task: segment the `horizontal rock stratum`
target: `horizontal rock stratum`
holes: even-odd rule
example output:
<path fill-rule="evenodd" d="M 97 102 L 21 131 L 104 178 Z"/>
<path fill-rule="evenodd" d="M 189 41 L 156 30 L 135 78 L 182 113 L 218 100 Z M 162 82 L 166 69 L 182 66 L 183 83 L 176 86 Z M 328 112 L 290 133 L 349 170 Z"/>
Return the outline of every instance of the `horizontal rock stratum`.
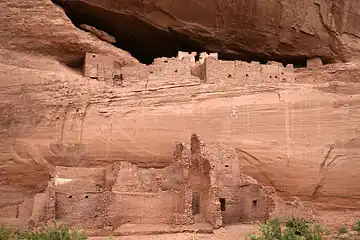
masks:
<path fill-rule="evenodd" d="M 272 186 L 281 197 L 299 196 L 301 200 L 309 200 L 324 209 L 360 209 L 359 169 L 360 65 L 356 58 L 347 63 L 337 63 L 313 68 L 293 68 L 272 62 L 267 64 L 213 60 L 205 73 L 195 61 L 184 62 L 177 58 L 157 58 L 152 65 L 141 64 L 127 52 L 74 27 L 63 11 L 48 0 L 18 1 L 1 1 L 0 44 L 0 221 L 12 225 L 22 226 L 35 209 L 27 208 L 33 204 L 36 193 L 42 195 L 48 186 L 52 170 L 57 167 L 74 169 L 91 168 L 110 168 L 115 164 L 125 162 L 141 170 L 160 171 L 173 163 L 174 142 L 189 142 L 189 136 L 193 133 L 199 134 L 207 144 L 224 144 L 235 151 L 241 172 L 252 177 L 262 184 Z M 235 56 L 242 57 L 257 57 L 262 56 L 302 60 L 318 55 L 329 61 L 349 60 L 357 56 L 357 1 L 311 2 L 305 1 L 281 2 L 282 8 L 273 11 L 251 2 L 255 14 L 241 14 L 246 19 L 252 19 L 258 24 L 238 26 L 247 22 L 234 23 L 239 34 L 229 35 L 225 26 L 201 31 L 207 23 L 194 24 L 195 20 L 186 20 L 190 15 L 174 1 L 153 2 L 140 5 L 133 1 L 133 5 L 122 5 L 114 1 L 111 6 L 103 5 L 101 9 L 127 9 L 119 13 L 131 16 L 126 24 L 121 19 L 114 24 L 119 14 L 114 14 L 108 19 L 100 19 L 109 26 L 131 27 L 140 38 L 127 37 L 125 30 L 119 35 L 94 23 L 73 21 L 86 27 L 99 37 L 112 39 L 104 31 L 116 38 L 116 43 L 133 41 L 135 47 L 144 42 L 145 33 L 150 36 L 154 27 L 161 32 L 182 16 L 184 22 L 191 22 L 192 28 L 174 24 L 168 31 L 176 37 L 172 43 L 199 42 L 202 49 L 218 50 L 222 54 L 227 53 L 233 36 L 237 37 Z M 82 4 L 85 15 L 98 12 L 89 1 L 66 1 L 65 9 L 69 16 L 77 4 Z M 111 59 L 109 65 L 95 63 L 84 76 L 83 63 L 85 56 L 96 59 Z M 337 30 L 333 32 L 324 29 L 329 20 L 314 20 L 311 16 L 329 16 Z M 168 53 L 153 42 L 148 42 L 147 48 L 156 50 L 152 56 L 161 53 Z M 210 0 L 209 5 L 189 4 L 192 10 L 200 9 L 204 11 L 213 7 Z M 177 17 L 171 21 L 163 16 L 171 8 L 177 9 Z M 277 11 L 288 14 L 286 18 L 271 20 L 270 16 Z M 153 11 L 144 8 L 148 14 L 142 14 L 137 10 L 145 6 L 153 6 Z M 219 19 L 228 21 L 225 14 L 220 14 Z M 132 24 L 133 20 L 141 25 L 136 29 Z M 317 59 L 308 63 L 315 65 L 321 62 Z M 285 22 L 282 27 L 271 21 Z M 299 25 L 286 22 L 307 22 Z M 242 12 L 245 7 L 232 8 Z M 168 24 L 159 27 L 158 21 Z M 309 34 L 309 23 L 314 32 Z M 204 21 L 211 15 L 204 14 Z M 297 10 L 303 18 L 297 18 Z M 205 37 L 210 31 L 212 38 Z M 155 34 L 154 40 L 162 39 Z M 200 16 L 201 11 L 191 17 Z M 320 10 L 317 15 L 311 11 Z M 108 79 L 109 67 L 112 72 Z M 277 26 L 276 31 L 269 26 Z M 227 163 L 225 158 L 220 163 Z"/>
<path fill-rule="evenodd" d="M 174 0 L 168 1 L 158 0 L 146 1 L 136 0 L 132 1 L 124 0 L 65 0 L 60 2 L 75 24 L 88 24 L 103 30 L 114 36 L 118 39 L 118 46 L 131 52 L 137 57 L 148 61 L 155 56 L 175 56 L 178 50 L 205 50 L 219 53 L 222 57 L 246 60 L 277 60 L 283 62 L 298 62 L 310 57 L 322 57 L 325 62 L 347 61 L 360 54 L 360 31 L 358 27 L 360 23 L 360 0 L 276 0 L 264 1 L 260 0 L 240 1 L 210 0 L 206 1 L 196 0 Z"/>

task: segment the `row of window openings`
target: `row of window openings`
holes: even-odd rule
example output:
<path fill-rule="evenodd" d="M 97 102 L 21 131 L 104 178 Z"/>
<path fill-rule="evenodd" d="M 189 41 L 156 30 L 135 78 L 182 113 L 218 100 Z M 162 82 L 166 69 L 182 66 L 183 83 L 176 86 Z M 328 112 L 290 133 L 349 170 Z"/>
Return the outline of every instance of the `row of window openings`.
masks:
<path fill-rule="evenodd" d="M 71 195 L 67 198 L 72 199 L 74 197 Z M 86 199 L 90 197 L 87 195 L 86 194 L 84 198 L 86 198 Z"/>
<path fill-rule="evenodd" d="M 219 199 L 220 205 L 220 210 L 222 211 L 226 211 L 226 202 L 225 198 L 221 198 Z M 253 200 L 252 203 L 252 208 L 255 209 L 258 207 L 258 202 L 257 200 Z"/>
<path fill-rule="evenodd" d="M 232 75 L 230 74 L 227 75 L 228 78 L 232 78 Z M 249 74 L 244 75 L 247 77 L 249 77 Z M 278 78 L 278 76 L 274 76 L 274 78 Z M 283 75 L 284 73 L 285 72 L 280 73 Z M 272 78 L 272 76 L 269 76 L 269 78 Z"/>

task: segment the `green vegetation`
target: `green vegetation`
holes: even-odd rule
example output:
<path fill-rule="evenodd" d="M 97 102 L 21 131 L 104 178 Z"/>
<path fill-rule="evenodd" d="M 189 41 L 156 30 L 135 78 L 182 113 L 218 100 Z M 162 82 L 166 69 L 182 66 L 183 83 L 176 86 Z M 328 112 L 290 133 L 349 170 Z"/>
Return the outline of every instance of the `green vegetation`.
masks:
<path fill-rule="evenodd" d="M 270 220 L 265 222 L 266 223 L 261 224 L 259 229 L 261 234 L 259 236 L 253 235 L 249 236 L 250 240 L 322 240 L 327 233 L 327 230 L 323 228 L 319 225 L 314 225 L 308 221 L 304 219 L 292 218 L 285 222 L 285 227 L 283 230 L 281 227 L 280 221 L 277 219 Z"/>
<path fill-rule="evenodd" d="M 3 240 L 86 240 L 87 238 L 85 233 L 72 230 L 67 226 L 60 226 L 52 228 L 50 227 L 34 231 L 12 231 L 3 227 L 0 227 L 0 239 Z"/>
<path fill-rule="evenodd" d="M 349 233 L 349 231 L 346 226 L 343 226 L 339 228 L 338 233 L 340 234 L 344 234 Z"/>
<path fill-rule="evenodd" d="M 359 233 L 360 233 L 360 221 L 357 221 L 352 227 L 353 230 Z"/>

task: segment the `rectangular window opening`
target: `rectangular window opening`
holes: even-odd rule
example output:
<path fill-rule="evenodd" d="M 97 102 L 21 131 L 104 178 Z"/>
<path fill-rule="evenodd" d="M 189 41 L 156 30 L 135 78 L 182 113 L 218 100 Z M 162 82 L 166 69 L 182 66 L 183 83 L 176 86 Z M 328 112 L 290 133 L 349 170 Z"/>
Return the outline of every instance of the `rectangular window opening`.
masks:
<path fill-rule="evenodd" d="M 195 215 L 200 214 L 200 194 L 197 192 L 193 192 L 192 195 L 192 214 Z"/>
<path fill-rule="evenodd" d="M 254 209 L 256 209 L 258 205 L 258 201 L 257 200 L 253 200 L 252 203 L 253 210 Z"/>
<path fill-rule="evenodd" d="M 221 198 L 219 199 L 220 203 L 220 207 L 221 211 L 225 211 L 226 209 L 226 203 L 225 198 Z"/>

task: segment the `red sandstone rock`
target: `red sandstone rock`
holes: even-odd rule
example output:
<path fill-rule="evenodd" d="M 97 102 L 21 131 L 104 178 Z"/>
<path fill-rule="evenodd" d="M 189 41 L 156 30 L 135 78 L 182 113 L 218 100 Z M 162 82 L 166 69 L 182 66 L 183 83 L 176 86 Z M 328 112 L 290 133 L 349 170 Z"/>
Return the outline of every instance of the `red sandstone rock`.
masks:
<path fill-rule="evenodd" d="M 63 1 L 64 7 L 71 19 L 78 24 L 85 23 L 106 31 L 114 36 L 120 41 L 119 46 L 128 49 L 140 58 L 147 54 L 159 56 L 168 54 L 175 55 L 178 50 L 205 50 L 213 52 L 219 52 L 221 56 L 235 57 L 248 60 L 263 59 L 273 59 L 287 62 L 306 61 L 306 58 L 321 57 L 327 62 L 349 60 L 360 55 L 359 44 L 360 32 L 358 28 L 360 0 L 341 0 L 337 1 L 321 0 L 274 0 L 265 2 L 260 0 L 242 1 L 209 0 L 205 2 L 197 0 L 148 1 L 106 0 L 101 1 L 91 0 Z"/>
<path fill-rule="evenodd" d="M 30 228 L 34 221 L 54 219 L 56 196 L 51 182 L 48 188 L 49 179 L 54 178 L 53 169 L 67 167 L 104 169 L 105 174 L 104 181 L 90 181 L 83 186 L 92 191 L 104 192 L 103 197 L 90 201 L 101 203 L 99 207 L 84 209 L 84 216 L 90 216 L 89 221 L 99 227 L 98 217 L 110 222 L 106 217 L 111 210 L 103 207 L 112 200 L 110 190 L 140 188 L 136 178 L 120 179 L 122 184 L 115 185 L 113 173 L 118 171 L 120 162 L 128 162 L 127 171 L 135 170 L 150 173 L 166 167 L 171 173 L 156 180 L 162 190 L 180 187 L 179 180 L 171 167 L 174 162 L 173 149 L 175 141 L 188 142 L 188 136 L 193 132 L 201 134 L 207 144 L 220 146 L 212 155 L 226 167 L 228 159 L 237 166 L 223 176 L 230 179 L 241 171 L 248 176 L 234 179 L 245 184 L 261 183 L 272 187 L 263 189 L 267 194 L 280 193 L 283 197 L 297 196 L 310 201 L 308 210 L 314 206 L 319 209 L 357 209 L 360 205 L 358 200 L 359 160 L 359 83 L 360 65 L 356 61 L 345 64 L 326 65 L 315 69 L 282 67 L 277 64 L 266 65 L 238 61 L 232 62 L 206 58 L 203 64 L 197 63 L 186 57 L 178 59 L 159 58 L 150 66 L 139 64 L 127 54 L 73 27 L 60 10 L 50 3 L 38 0 L 31 3 L 4 1 L 0 6 L 8 11 L 1 11 L 0 101 L 0 221 L 13 226 L 24 227 L 27 219 Z M 85 52 L 111 55 L 89 66 L 96 69 L 95 75 L 85 77 L 82 71 L 77 71 L 62 64 L 72 65 L 72 60 L 85 57 Z M 297 212 L 304 213 L 307 204 L 295 204 L 299 209 L 290 209 L 286 202 L 274 210 L 275 215 Z M 175 155 L 189 165 L 191 160 L 186 153 Z M 78 213 L 67 215 L 67 210 L 60 207 L 59 216 L 76 217 Z M 226 158 L 229 150 L 221 147 L 222 143 L 231 146 L 233 158 Z M 141 191 L 152 191 L 152 186 L 143 184 Z M 87 199 L 82 194 L 76 194 L 74 200 Z M 122 223 L 126 220 L 115 216 L 115 222 Z M 69 201 L 65 196 L 59 196 L 60 201 Z M 53 201 L 44 203 L 44 195 Z M 44 205 L 44 212 L 35 212 Z M 175 217 L 180 222 L 189 220 Z M 75 181 L 74 186 L 83 185 Z M 38 18 L 47 14 L 48 18 Z M 133 201 L 130 196 L 126 201 Z M 28 219 L 31 214 L 35 219 Z"/>
<path fill-rule="evenodd" d="M 10 53 L 3 52 L 4 49 L 19 52 L 26 52 L 30 54 L 35 54 L 47 56 L 47 58 L 52 57 L 71 66 L 80 66 L 86 52 L 99 52 L 116 56 L 124 65 L 138 62 L 126 52 L 116 48 L 109 44 L 102 41 L 88 33 L 75 28 L 60 8 L 53 4 L 50 0 L 18 1 L 5 0 L 0 2 L 0 6 L 2 10 L 0 14 L 0 43 L 1 57 L 5 62 L 7 58 L 13 58 Z"/>

